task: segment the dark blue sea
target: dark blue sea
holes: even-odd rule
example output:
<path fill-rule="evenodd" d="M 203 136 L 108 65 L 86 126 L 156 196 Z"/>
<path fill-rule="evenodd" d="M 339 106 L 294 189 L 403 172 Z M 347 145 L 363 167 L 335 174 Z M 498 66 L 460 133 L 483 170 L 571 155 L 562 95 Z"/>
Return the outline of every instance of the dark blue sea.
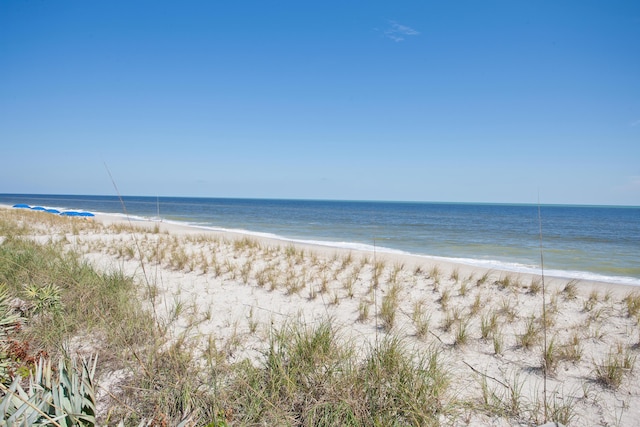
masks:
<path fill-rule="evenodd" d="M 149 219 L 180 223 L 208 229 L 225 230 L 278 238 L 286 241 L 305 242 L 343 248 L 363 249 L 404 253 L 449 259 L 472 265 L 522 272 L 540 273 L 540 224 L 542 229 L 542 242 L 546 275 L 625 284 L 640 285 L 640 207 L 541 205 L 539 218 L 537 205 L 353 201 L 240 199 L 123 196 L 124 208 L 119 197 L 112 196 L 0 194 L 0 204 L 11 205 L 21 203 L 36 206 L 127 215 L 139 219 Z"/>

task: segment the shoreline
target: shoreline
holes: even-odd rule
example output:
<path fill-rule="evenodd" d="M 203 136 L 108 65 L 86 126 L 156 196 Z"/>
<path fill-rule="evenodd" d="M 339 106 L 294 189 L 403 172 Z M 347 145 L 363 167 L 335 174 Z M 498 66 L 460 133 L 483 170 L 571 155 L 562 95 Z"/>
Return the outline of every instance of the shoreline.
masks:
<path fill-rule="evenodd" d="M 375 253 L 381 256 L 393 256 L 412 258 L 414 264 L 419 262 L 433 264 L 453 265 L 467 269 L 477 269 L 483 271 L 494 271 L 530 277 L 541 276 L 540 266 L 490 259 L 451 257 L 414 253 L 388 247 L 345 241 L 327 241 L 312 239 L 300 239 L 281 236 L 272 233 L 255 231 L 243 229 L 229 229 L 222 227 L 195 224 L 174 220 L 121 213 L 114 213 L 94 211 L 95 219 L 105 220 L 109 223 L 120 221 L 124 223 L 141 224 L 161 224 L 178 229 L 193 230 L 193 232 L 208 233 L 268 240 L 285 245 L 290 244 L 311 248 L 338 250 L 342 253 L 349 252 Z M 620 286 L 630 289 L 640 289 L 640 277 L 622 276 L 611 276 L 599 273 L 577 270 L 568 270 L 553 268 L 545 268 L 543 272 L 545 278 L 566 282 L 571 281 L 577 281 L 583 284 Z M 0 208 L 14 209 L 11 205 L 0 204 Z"/>
<path fill-rule="evenodd" d="M 208 234 L 233 239 L 251 238 L 263 243 L 282 245 L 292 245 L 296 247 L 321 253 L 326 256 L 330 256 L 335 253 L 342 255 L 349 253 L 372 256 L 374 251 L 364 248 L 348 248 L 313 242 L 302 241 L 276 236 L 268 236 L 258 232 L 230 230 L 205 226 L 200 226 L 180 223 L 176 221 L 158 221 L 143 217 L 129 216 L 122 214 L 96 213 L 95 219 L 106 225 L 117 224 L 143 225 L 148 228 L 152 228 L 158 225 L 162 231 L 180 234 Z M 529 272 L 477 265 L 466 263 L 454 258 L 415 254 L 392 250 L 388 251 L 384 250 L 375 251 L 377 257 L 392 262 L 405 262 L 409 268 L 426 265 L 430 268 L 435 265 L 439 265 L 447 274 L 457 269 L 468 275 L 475 273 L 498 275 L 516 275 L 529 281 L 541 276 L 540 272 L 531 271 Z M 636 284 L 623 283 L 601 280 L 582 279 L 553 274 L 551 270 L 544 270 L 544 278 L 552 288 L 563 286 L 567 283 L 577 281 L 580 287 L 588 291 L 595 290 L 615 291 L 616 295 L 623 295 L 629 292 L 640 290 L 640 278 Z"/>

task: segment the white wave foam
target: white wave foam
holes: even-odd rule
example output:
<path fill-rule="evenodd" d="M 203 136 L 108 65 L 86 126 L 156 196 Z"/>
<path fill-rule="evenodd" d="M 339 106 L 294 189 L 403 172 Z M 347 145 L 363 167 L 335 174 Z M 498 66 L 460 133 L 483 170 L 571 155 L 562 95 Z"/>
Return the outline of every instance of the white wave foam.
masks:
<path fill-rule="evenodd" d="M 454 258 L 425 255 L 418 255 L 426 258 L 440 260 L 484 268 L 530 274 L 540 275 L 541 271 L 539 266 L 495 260 L 487 260 L 464 258 Z M 640 278 L 621 276 L 610 276 L 597 273 L 581 271 L 553 269 L 544 269 L 544 275 L 548 277 L 552 277 L 568 279 L 574 279 L 586 281 L 601 282 L 626 285 L 640 286 Z"/>
<path fill-rule="evenodd" d="M 190 227 L 205 230 L 234 233 L 277 240 L 285 242 L 297 243 L 345 249 L 385 253 L 417 256 L 429 259 L 444 261 L 489 269 L 540 275 L 540 266 L 505 261 L 467 258 L 435 256 L 409 252 L 381 246 L 377 246 L 355 242 L 337 241 L 329 241 L 308 239 L 290 238 L 272 233 L 254 231 L 243 229 L 219 227 L 206 224 L 163 219 L 118 213 L 100 213 L 102 214 L 142 221 L 160 221 L 171 224 Z M 546 277 L 551 277 L 636 286 L 640 286 L 640 278 L 620 276 L 609 276 L 592 272 L 552 269 L 545 269 L 544 273 Z"/>

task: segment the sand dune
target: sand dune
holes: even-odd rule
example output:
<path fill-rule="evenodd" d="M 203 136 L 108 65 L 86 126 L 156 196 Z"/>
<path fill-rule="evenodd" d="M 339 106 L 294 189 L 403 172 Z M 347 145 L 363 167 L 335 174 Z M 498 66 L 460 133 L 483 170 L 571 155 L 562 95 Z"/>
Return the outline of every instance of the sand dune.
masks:
<path fill-rule="evenodd" d="M 570 425 L 640 425 L 640 384 L 634 364 L 640 350 L 639 313 L 633 311 L 637 288 L 603 283 L 569 281 L 547 277 L 543 297 L 541 277 L 494 271 L 415 256 L 353 251 L 308 245 L 295 245 L 277 240 L 207 231 L 165 223 L 138 221 L 131 223 L 115 216 L 97 215 L 94 226 L 65 235 L 68 247 L 79 251 L 99 269 L 118 269 L 135 276 L 141 288 L 152 286 L 157 295 L 155 308 L 163 319 L 177 316 L 184 319 L 173 323 L 176 337 L 184 326 L 198 319 L 197 326 L 188 331 L 204 345 L 209 336 L 227 348 L 230 362 L 248 358 L 258 362 L 271 328 L 291 321 L 316 324 L 329 318 L 344 339 L 365 346 L 392 333 L 417 352 L 437 345 L 451 374 L 450 399 L 475 403 L 448 422 L 459 425 L 529 425 L 526 420 L 495 409 L 517 398 L 531 408 L 543 400 L 545 362 L 547 366 L 547 400 L 560 410 L 570 411 Z M 619 360 L 622 377 L 620 384 L 609 383 L 600 371 Z M 43 225 L 37 239 L 62 239 L 53 225 Z M 552 347 L 544 360 L 545 328 L 547 348 Z"/>

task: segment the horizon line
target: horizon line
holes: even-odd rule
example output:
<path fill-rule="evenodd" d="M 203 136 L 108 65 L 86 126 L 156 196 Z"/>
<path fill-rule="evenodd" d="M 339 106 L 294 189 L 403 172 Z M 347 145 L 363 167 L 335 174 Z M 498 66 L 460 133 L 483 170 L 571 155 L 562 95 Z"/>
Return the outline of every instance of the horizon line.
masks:
<path fill-rule="evenodd" d="M 254 197 L 220 196 L 186 196 L 164 195 L 122 195 L 123 198 L 173 198 L 196 199 L 219 199 L 242 200 L 261 200 L 284 201 L 350 202 L 375 203 L 403 203 L 426 204 L 464 204 L 487 205 L 537 206 L 591 207 L 640 208 L 640 205 L 616 204 L 578 203 L 549 203 L 527 202 L 507 202 L 485 201 L 457 201 L 435 200 L 408 200 L 360 199 L 334 198 L 274 197 Z M 0 197 L 7 196 L 62 196 L 79 197 L 83 196 L 94 197 L 111 197 L 118 198 L 118 194 L 92 194 L 70 193 L 66 194 L 60 193 L 0 193 Z"/>

